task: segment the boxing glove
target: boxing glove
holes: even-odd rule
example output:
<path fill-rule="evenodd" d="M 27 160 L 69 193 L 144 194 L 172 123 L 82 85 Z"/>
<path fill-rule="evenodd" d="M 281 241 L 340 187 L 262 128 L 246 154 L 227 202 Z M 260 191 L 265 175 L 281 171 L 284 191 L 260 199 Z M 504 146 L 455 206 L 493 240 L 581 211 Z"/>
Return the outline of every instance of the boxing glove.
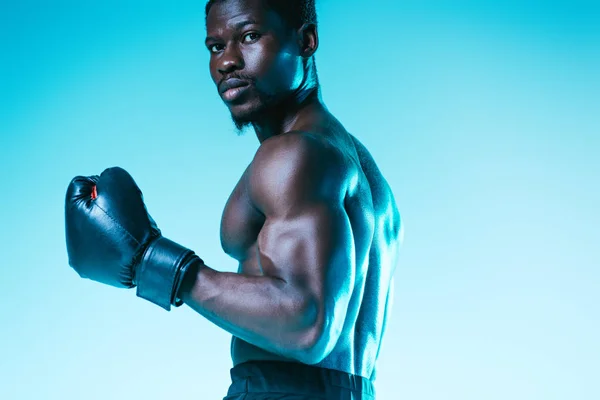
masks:
<path fill-rule="evenodd" d="M 136 295 L 152 302 L 169 311 L 172 305 L 178 307 L 184 303 L 177 296 L 184 276 L 192 264 L 202 261 L 194 252 L 162 236 L 155 222 L 147 211 L 141 191 L 131 176 L 123 168 L 115 167 L 107 169 L 99 176 L 77 176 L 70 183 L 67 190 L 65 206 L 65 225 L 66 241 L 69 264 L 81 277 L 120 288 L 137 288 Z"/>

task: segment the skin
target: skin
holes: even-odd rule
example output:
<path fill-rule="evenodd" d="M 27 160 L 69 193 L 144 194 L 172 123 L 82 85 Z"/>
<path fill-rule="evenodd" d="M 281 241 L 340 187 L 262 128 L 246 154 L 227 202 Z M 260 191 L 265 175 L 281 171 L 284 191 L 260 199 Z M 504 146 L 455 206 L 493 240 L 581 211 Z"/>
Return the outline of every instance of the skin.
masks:
<path fill-rule="evenodd" d="M 251 125 L 261 145 L 229 197 L 222 216 L 221 239 L 223 250 L 239 262 L 238 273 L 221 272 L 200 264 L 188 274 L 179 295 L 187 305 L 233 335 L 231 353 L 234 365 L 251 360 L 285 360 L 320 366 L 375 379 L 375 366 L 392 300 L 394 268 L 401 237 L 400 218 L 391 190 L 366 148 L 356 140 L 326 108 L 320 97 L 312 57 L 318 47 L 317 28 L 309 23 L 295 30 L 288 27 L 278 14 L 266 8 L 262 0 L 226 0 L 214 4 L 207 18 L 207 47 L 211 53 L 210 71 L 217 88 L 229 77 L 242 78 L 250 83 L 236 101 L 225 101 L 237 126 Z"/>

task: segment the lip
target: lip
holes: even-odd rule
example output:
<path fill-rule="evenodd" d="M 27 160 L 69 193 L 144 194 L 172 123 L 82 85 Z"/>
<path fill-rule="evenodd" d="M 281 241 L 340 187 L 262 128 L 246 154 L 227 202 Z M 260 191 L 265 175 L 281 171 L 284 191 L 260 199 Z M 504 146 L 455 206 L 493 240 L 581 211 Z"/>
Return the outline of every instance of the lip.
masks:
<path fill-rule="evenodd" d="M 219 87 L 219 91 L 222 97 L 226 101 L 232 101 L 239 97 L 249 86 L 249 82 L 239 79 L 235 78 L 231 78 L 224 81 Z"/>
<path fill-rule="evenodd" d="M 221 95 L 224 100 L 228 102 L 231 102 L 235 100 L 239 97 L 250 87 L 247 83 L 246 85 L 242 86 L 235 87 L 225 90 Z"/>
<path fill-rule="evenodd" d="M 221 83 L 220 87 L 219 88 L 219 92 L 222 94 L 231 89 L 237 88 L 250 85 L 249 84 L 249 82 L 240 79 L 234 78 L 230 78 Z"/>

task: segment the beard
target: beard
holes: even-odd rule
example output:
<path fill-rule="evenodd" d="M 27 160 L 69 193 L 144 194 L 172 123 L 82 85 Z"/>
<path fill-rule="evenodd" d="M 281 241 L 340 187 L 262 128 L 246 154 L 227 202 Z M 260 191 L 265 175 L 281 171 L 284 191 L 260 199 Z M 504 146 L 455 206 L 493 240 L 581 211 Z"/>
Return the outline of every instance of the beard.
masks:
<path fill-rule="evenodd" d="M 252 105 L 245 110 L 237 113 L 231 112 L 231 117 L 238 136 L 243 135 L 249 128 L 253 127 L 255 123 L 275 118 L 285 109 L 284 101 L 285 95 L 278 95 L 257 90 L 258 89 L 254 88 L 251 101 Z"/>
<path fill-rule="evenodd" d="M 231 115 L 232 121 L 235 127 L 235 131 L 238 136 L 243 136 L 246 132 L 259 117 L 254 113 L 249 113 L 241 115 L 236 115 L 232 113 Z"/>

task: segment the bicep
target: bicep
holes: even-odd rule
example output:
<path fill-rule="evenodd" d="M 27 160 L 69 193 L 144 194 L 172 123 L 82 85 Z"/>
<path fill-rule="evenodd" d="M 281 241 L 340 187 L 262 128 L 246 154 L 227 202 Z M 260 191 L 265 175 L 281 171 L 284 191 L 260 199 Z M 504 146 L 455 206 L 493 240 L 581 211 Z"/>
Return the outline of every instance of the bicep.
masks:
<path fill-rule="evenodd" d="M 342 205 L 323 201 L 308 204 L 288 216 L 268 216 L 258 238 L 259 260 L 265 274 L 275 276 L 285 281 L 291 290 L 295 291 L 316 306 L 315 322 L 323 327 L 328 333 L 334 336 L 341 330 L 354 283 L 355 273 L 354 241 L 349 219 Z"/>

